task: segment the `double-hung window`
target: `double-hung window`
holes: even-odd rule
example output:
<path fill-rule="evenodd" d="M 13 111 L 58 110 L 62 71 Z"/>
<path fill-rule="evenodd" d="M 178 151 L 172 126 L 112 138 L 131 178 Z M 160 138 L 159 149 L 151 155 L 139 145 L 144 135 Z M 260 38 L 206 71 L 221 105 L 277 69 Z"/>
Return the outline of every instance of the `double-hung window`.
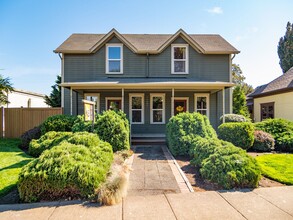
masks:
<path fill-rule="evenodd" d="M 195 108 L 195 112 L 197 112 L 207 116 L 208 118 L 209 116 L 209 94 L 207 93 L 199 93 L 194 95 Z"/>
<path fill-rule="evenodd" d="M 171 68 L 172 74 L 188 74 L 188 45 L 182 44 L 184 45 L 179 44 L 175 44 L 171 46 L 172 50 L 172 54 L 171 55 L 172 59 L 171 64 Z"/>
<path fill-rule="evenodd" d="M 106 73 L 109 74 L 122 74 L 123 72 L 123 45 L 121 44 L 107 44 L 106 47 Z"/>
<path fill-rule="evenodd" d="M 85 93 L 84 95 L 85 99 L 91 101 L 95 102 L 95 112 L 98 113 L 99 113 L 99 109 L 100 105 L 99 107 L 100 101 L 100 94 L 98 93 Z"/>
<path fill-rule="evenodd" d="M 131 94 L 129 95 L 130 101 L 130 120 L 132 124 L 143 124 L 144 122 L 144 94 Z"/>
<path fill-rule="evenodd" d="M 150 99 L 150 106 L 151 120 L 151 124 L 164 124 L 165 122 L 165 94 L 161 94 L 162 93 L 158 94 L 151 94 Z"/>

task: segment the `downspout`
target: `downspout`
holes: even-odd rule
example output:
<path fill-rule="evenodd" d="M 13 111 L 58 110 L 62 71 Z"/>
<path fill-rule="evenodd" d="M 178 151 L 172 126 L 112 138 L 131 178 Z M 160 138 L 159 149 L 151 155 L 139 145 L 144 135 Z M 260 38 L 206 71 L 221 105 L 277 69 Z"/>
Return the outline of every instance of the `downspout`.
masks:
<path fill-rule="evenodd" d="M 146 74 L 146 78 L 150 77 L 149 76 L 149 53 L 145 54 L 147 55 L 147 65 Z"/>

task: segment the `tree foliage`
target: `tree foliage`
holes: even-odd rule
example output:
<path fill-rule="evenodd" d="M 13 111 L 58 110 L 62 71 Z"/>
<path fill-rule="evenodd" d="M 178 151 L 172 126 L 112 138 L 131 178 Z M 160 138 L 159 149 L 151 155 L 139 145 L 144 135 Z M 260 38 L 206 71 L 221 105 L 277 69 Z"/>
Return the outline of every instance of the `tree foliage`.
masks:
<path fill-rule="evenodd" d="M 62 76 L 58 75 L 54 85 L 52 87 L 51 85 L 52 91 L 49 96 L 46 95 L 44 99 L 46 104 L 52 107 L 61 107 L 61 87 L 59 85 L 61 82 L 61 77 Z"/>
<path fill-rule="evenodd" d="M 4 78 L 1 74 L 0 77 L 0 104 L 7 104 L 9 103 L 7 93 L 8 95 L 8 93 L 13 91 L 12 83 L 10 82 L 10 78 Z"/>
<path fill-rule="evenodd" d="M 249 117 L 249 114 L 248 109 L 246 103 L 246 98 L 245 93 L 241 85 L 238 85 L 234 88 L 233 93 L 233 113 L 235 114 L 239 114 L 245 116 L 245 117 Z"/>
<path fill-rule="evenodd" d="M 282 69 L 283 73 L 287 72 L 293 65 L 293 23 L 288 22 L 286 28 L 286 32 L 284 36 L 280 38 L 278 46 L 278 53 L 280 60 L 280 62 L 279 63 Z"/>
<path fill-rule="evenodd" d="M 236 84 L 236 85 L 240 85 L 244 91 L 245 95 L 246 95 L 252 92 L 253 91 L 253 87 L 245 82 L 246 77 L 244 76 L 242 71 L 239 65 L 237 64 L 232 64 L 232 82 Z"/>

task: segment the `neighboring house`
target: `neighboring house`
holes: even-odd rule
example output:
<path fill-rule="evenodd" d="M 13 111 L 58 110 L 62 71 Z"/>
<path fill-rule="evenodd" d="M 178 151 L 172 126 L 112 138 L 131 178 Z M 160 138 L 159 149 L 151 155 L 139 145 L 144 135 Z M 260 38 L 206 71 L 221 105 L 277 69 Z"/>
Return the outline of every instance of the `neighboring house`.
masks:
<path fill-rule="evenodd" d="M 184 111 L 199 112 L 208 116 L 214 128 L 219 124 L 219 119 L 223 112 L 232 113 L 232 102 L 231 87 L 233 87 L 231 72 L 231 56 L 240 52 L 219 35 L 205 35 L 187 34 L 181 29 L 174 34 L 120 34 L 114 29 L 106 34 L 73 34 L 53 52 L 59 54 L 62 59 L 62 85 L 63 89 L 62 102 L 65 114 L 84 114 L 82 99 L 94 100 L 96 104 L 96 111 L 100 112 L 107 109 L 122 109 L 130 119 L 133 135 L 146 134 L 165 134 L 166 124 L 171 116 Z"/>
<path fill-rule="evenodd" d="M 293 67 L 282 75 L 269 83 L 258 87 L 251 93 L 247 96 L 253 99 L 253 107 L 254 121 L 258 122 L 267 118 L 282 118 L 290 120 L 293 120 Z"/>
<path fill-rule="evenodd" d="M 44 99 L 45 95 L 23 90 L 17 89 L 13 89 L 15 90 L 7 94 L 9 103 L 7 105 L 3 105 L 3 107 L 12 108 L 25 107 L 23 108 L 38 107 L 49 107 L 44 101 Z"/>

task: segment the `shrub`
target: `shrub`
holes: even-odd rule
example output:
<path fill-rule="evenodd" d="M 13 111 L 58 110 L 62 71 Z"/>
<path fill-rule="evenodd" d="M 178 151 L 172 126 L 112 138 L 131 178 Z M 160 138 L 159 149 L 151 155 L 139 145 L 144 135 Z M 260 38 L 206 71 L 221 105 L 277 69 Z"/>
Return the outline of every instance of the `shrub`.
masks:
<path fill-rule="evenodd" d="M 274 150 L 275 141 L 273 137 L 270 134 L 263 131 L 257 131 L 257 129 L 254 133 L 254 141 L 252 149 L 257 151 L 268 152 L 272 150 Z"/>
<path fill-rule="evenodd" d="M 202 162 L 202 167 L 200 170 L 201 175 L 205 178 L 209 180 L 217 183 L 227 189 L 238 187 L 257 187 L 260 178 L 261 172 L 259 167 L 255 159 L 246 154 L 247 153 L 243 150 L 234 146 L 225 146 L 227 147 L 216 148 L 215 152 Z"/>
<path fill-rule="evenodd" d="M 236 114 L 225 114 L 225 115 L 220 117 L 220 122 L 223 123 L 223 118 L 225 118 L 225 123 L 234 122 L 247 122 L 249 121 L 245 116 Z"/>
<path fill-rule="evenodd" d="M 97 133 L 100 138 L 105 141 L 106 141 L 112 145 L 114 153 L 115 152 L 121 150 L 128 149 L 130 148 L 130 144 L 129 140 L 130 136 L 129 130 L 129 126 L 125 125 L 129 123 L 127 122 L 126 124 L 126 120 L 117 113 L 115 111 L 110 110 L 106 111 L 105 111 L 97 117 L 95 133 Z"/>
<path fill-rule="evenodd" d="M 71 130 L 73 132 L 84 132 L 82 131 L 92 132 L 92 121 L 85 121 L 84 119 L 84 115 L 78 115 L 74 122 L 74 123 Z"/>
<path fill-rule="evenodd" d="M 274 119 L 267 119 L 261 122 L 255 123 L 255 127 L 257 130 L 261 130 L 271 134 L 275 140 L 275 146 L 276 150 L 291 152 L 293 152 L 293 140 L 292 142 L 293 136 L 293 122 L 283 119 L 278 118 Z"/>
<path fill-rule="evenodd" d="M 39 126 L 37 127 L 35 127 L 27 131 L 23 134 L 22 135 L 20 139 L 21 139 L 21 145 L 20 143 L 19 147 L 24 150 L 28 150 L 29 146 L 29 143 L 34 139 L 39 139 L 41 136 L 41 130 Z"/>
<path fill-rule="evenodd" d="M 40 156 L 43 151 L 47 149 L 49 149 L 57 145 L 63 141 L 69 138 L 72 134 L 71 132 L 60 132 L 50 131 L 43 135 L 39 139 L 35 140 L 32 140 L 29 145 L 29 154 L 35 157 L 36 157 Z"/>
<path fill-rule="evenodd" d="M 218 134 L 220 139 L 233 143 L 236 146 L 240 147 L 244 149 L 248 149 L 253 146 L 254 138 L 254 128 L 252 123 L 248 122 L 239 123 L 235 122 L 230 122 L 232 123 L 225 123 L 219 126 L 218 129 Z"/>
<path fill-rule="evenodd" d="M 113 159 L 113 153 L 110 145 L 106 142 L 100 141 L 98 146 L 85 147 L 84 145 L 76 145 L 65 142 L 49 150 L 45 151 L 42 155 L 23 167 L 19 176 L 18 187 L 20 198 L 26 202 L 32 202 L 42 200 L 52 200 L 65 198 L 69 196 L 74 198 L 82 196 L 81 197 L 90 198 L 95 192 L 95 191 L 105 180 Z M 104 151 L 103 149 L 108 149 L 108 151 Z"/>
<path fill-rule="evenodd" d="M 216 134 L 214 130 L 210 124 L 208 118 L 204 116 L 199 113 L 191 113 L 185 112 L 187 113 L 181 113 L 171 118 L 170 119 L 167 125 L 167 138 L 168 146 L 173 155 L 188 155 L 193 139 L 198 136 L 205 138 L 216 138 Z"/>
<path fill-rule="evenodd" d="M 64 115 L 56 115 L 48 117 L 41 125 L 41 130 L 42 134 L 45 134 L 46 132 L 53 131 L 71 131 L 72 129 L 72 127 L 76 118 L 76 116 Z"/>

